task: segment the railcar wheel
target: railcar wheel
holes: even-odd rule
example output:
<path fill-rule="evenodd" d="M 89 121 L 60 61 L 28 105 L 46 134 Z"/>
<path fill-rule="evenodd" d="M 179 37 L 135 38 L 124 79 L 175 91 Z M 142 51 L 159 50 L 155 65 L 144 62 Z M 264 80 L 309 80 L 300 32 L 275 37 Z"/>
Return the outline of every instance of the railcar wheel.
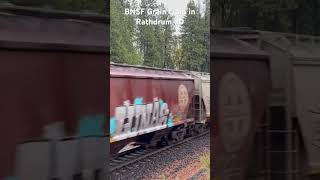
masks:
<path fill-rule="evenodd" d="M 178 136 L 179 130 L 175 130 L 171 132 L 171 139 L 172 141 L 170 142 L 174 143 L 178 142 L 179 137 Z"/>
<path fill-rule="evenodd" d="M 157 145 L 159 148 L 169 145 L 169 141 L 168 136 L 163 136 L 159 142 L 158 141 Z"/>
<path fill-rule="evenodd" d="M 198 134 L 202 134 L 200 133 L 204 132 L 204 125 L 202 124 L 196 124 L 195 127 L 195 133 Z"/>
<path fill-rule="evenodd" d="M 187 136 L 190 137 L 194 136 L 195 134 L 195 130 L 194 125 L 190 125 L 187 130 Z"/>
<path fill-rule="evenodd" d="M 171 138 L 173 143 L 175 143 L 181 141 L 185 138 L 186 133 L 186 129 L 178 129 L 171 132 Z"/>

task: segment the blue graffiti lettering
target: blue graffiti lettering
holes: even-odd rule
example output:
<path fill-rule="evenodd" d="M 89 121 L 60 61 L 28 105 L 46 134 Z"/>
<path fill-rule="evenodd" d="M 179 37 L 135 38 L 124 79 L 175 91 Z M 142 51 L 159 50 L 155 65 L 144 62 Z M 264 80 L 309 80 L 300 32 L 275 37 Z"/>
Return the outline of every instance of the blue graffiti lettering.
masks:
<path fill-rule="evenodd" d="M 166 124 L 168 119 L 169 113 L 168 105 L 162 99 L 158 100 L 156 97 L 152 103 L 147 104 L 143 104 L 143 98 L 135 98 L 134 105 L 130 105 L 128 100 L 127 103 L 124 103 L 124 106 L 117 107 L 115 110 L 115 117 L 110 119 L 110 132 L 111 136 L 123 134 L 131 132 L 135 132 L 139 130 Z"/>
<path fill-rule="evenodd" d="M 110 119 L 110 134 L 112 135 L 116 133 L 116 129 L 117 125 L 116 122 L 117 124 L 116 119 L 117 118 L 113 117 Z"/>
<path fill-rule="evenodd" d="M 4 178 L 4 180 L 17 180 L 17 178 L 12 176 Z"/>
<path fill-rule="evenodd" d="M 161 98 L 159 101 L 160 107 L 162 107 L 164 103 L 164 102 Z"/>
<path fill-rule="evenodd" d="M 168 118 L 167 125 L 169 128 L 173 127 L 174 124 L 173 121 L 172 117 L 170 115 L 170 118 Z"/>
<path fill-rule="evenodd" d="M 105 124 L 105 118 L 103 114 L 99 114 L 97 115 L 87 115 L 80 119 L 80 123 L 78 129 L 78 135 L 81 136 L 99 135 L 103 135 L 104 134 Z"/>
<path fill-rule="evenodd" d="M 143 103 L 143 98 L 142 97 L 140 98 L 135 98 L 134 103 L 136 105 L 142 105 Z"/>

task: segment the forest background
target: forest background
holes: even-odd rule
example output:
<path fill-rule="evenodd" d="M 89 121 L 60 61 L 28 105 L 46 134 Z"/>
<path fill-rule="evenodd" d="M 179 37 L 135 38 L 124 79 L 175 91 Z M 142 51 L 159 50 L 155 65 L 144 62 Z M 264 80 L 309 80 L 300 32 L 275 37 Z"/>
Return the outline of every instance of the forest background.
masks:
<path fill-rule="evenodd" d="M 138 27 L 134 24 L 133 17 L 123 15 L 122 9 L 126 7 L 145 6 L 161 8 L 161 4 L 154 0 L 142 0 L 140 5 L 133 1 L 125 0 L 22 0 L 0 0 L 0 2 L 9 2 L 17 5 L 48 8 L 75 11 L 94 12 L 104 14 L 111 14 L 111 60 L 118 63 L 137 64 L 166 68 L 208 71 L 209 59 L 209 27 L 208 22 L 210 18 L 211 28 L 224 28 L 245 27 L 251 29 L 312 35 L 320 36 L 320 0 L 216 0 L 209 2 L 209 0 L 202 1 L 205 5 L 205 13 L 198 13 L 194 16 L 188 16 L 184 17 L 184 23 L 179 34 L 174 32 L 175 28 L 168 26 L 158 26 Z M 187 7 L 194 9 L 198 9 L 198 1 L 191 0 Z M 160 18 L 174 18 L 171 16 L 163 16 Z"/>
<path fill-rule="evenodd" d="M 164 10 L 168 11 L 166 4 L 160 2 L 156 0 L 110 0 L 110 20 L 111 40 L 110 49 L 112 62 L 147 66 L 172 69 L 200 71 L 204 71 L 209 72 L 209 33 L 210 23 L 209 19 L 210 13 L 209 9 L 210 7 L 210 0 L 190 0 L 186 7 L 181 7 L 180 11 L 184 11 L 188 12 L 194 10 L 196 14 L 186 13 L 183 17 L 183 23 L 181 24 L 178 32 L 175 23 L 162 25 L 163 24 L 151 25 L 138 25 L 134 19 L 138 18 L 142 20 L 155 19 L 174 22 L 175 15 L 170 13 L 164 14 L 149 14 L 145 13 L 137 15 L 125 15 L 125 8 L 132 9 L 143 9 Z"/>

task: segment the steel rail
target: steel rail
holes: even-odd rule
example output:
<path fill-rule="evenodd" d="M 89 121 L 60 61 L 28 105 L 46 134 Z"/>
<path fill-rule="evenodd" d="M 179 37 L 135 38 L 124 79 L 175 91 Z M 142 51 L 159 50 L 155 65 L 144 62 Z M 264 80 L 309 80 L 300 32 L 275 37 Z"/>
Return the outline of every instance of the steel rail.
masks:
<path fill-rule="evenodd" d="M 126 156 L 113 159 L 113 160 L 110 161 L 124 161 L 114 166 L 111 166 L 109 172 L 113 172 L 114 171 L 132 164 L 136 162 L 140 161 L 149 157 L 153 155 L 158 154 L 167 150 L 178 146 L 186 143 L 189 141 L 202 137 L 208 134 L 209 134 L 210 131 L 208 130 L 196 136 L 189 137 L 179 142 L 166 146 L 162 148 L 152 151 L 144 150 L 145 154 L 140 155 L 142 156 L 137 156 L 137 158 L 129 159 L 126 161 L 122 159 L 127 159 Z M 129 154 L 127 156 L 130 156 L 130 152 Z M 134 154 L 133 152 L 132 154 Z"/>

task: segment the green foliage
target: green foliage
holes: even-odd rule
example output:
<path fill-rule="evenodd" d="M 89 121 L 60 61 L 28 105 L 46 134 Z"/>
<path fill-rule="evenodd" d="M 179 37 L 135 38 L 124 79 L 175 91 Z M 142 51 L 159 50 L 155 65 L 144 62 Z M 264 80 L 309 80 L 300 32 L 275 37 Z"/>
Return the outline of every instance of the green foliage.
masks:
<path fill-rule="evenodd" d="M 319 11 L 320 7 L 320 0 L 249 0 L 216 0 L 211 3 L 212 25 L 216 27 L 242 27 L 244 26 L 262 30 L 276 31 L 307 34 L 314 35 L 320 35 L 320 15 Z"/>
<path fill-rule="evenodd" d="M 175 38 L 173 34 L 175 30 L 173 25 L 162 25 L 161 27 L 161 31 L 159 35 L 159 41 L 163 49 L 162 58 L 164 65 L 165 68 L 174 68 L 173 60 L 173 56 L 174 50 L 176 48 L 174 45 Z M 174 17 L 173 16 L 168 14 L 163 14 L 165 15 L 161 15 L 160 18 L 162 20 L 169 20 L 173 21 Z M 165 10 L 164 5 L 165 4 L 161 4 L 159 8 L 161 10 Z"/>
<path fill-rule="evenodd" d="M 134 45 L 135 41 L 135 23 L 133 17 L 129 16 L 124 16 L 122 13 L 126 7 L 130 7 L 132 5 L 128 1 L 124 0 L 111 0 L 110 14 L 111 18 L 110 26 L 111 34 L 110 38 L 111 40 L 110 45 L 111 57 L 111 61 L 119 63 L 136 64 L 141 64 L 141 56 Z"/>
<path fill-rule="evenodd" d="M 155 0 L 141 0 L 140 5 L 136 1 L 128 0 L 111 0 L 111 8 L 110 12 L 111 16 L 111 60 L 119 63 L 136 64 L 140 64 L 148 66 L 175 69 L 204 70 L 202 69 L 208 70 L 208 64 L 209 40 L 208 36 L 209 32 L 209 7 L 206 8 L 206 12 L 203 16 L 199 14 L 199 10 L 193 1 L 187 5 L 197 11 L 197 15 L 185 15 L 185 22 L 183 25 L 183 31 L 181 35 L 175 35 L 175 24 L 142 25 L 136 24 L 134 19 L 149 20 L 168 20 L 173 22 L 174 16 L 170 14 L 150 14 L 144 13 L 137 15 L 124 15 L 124 8 L 153 9 L 165 10 L 164 4 L 160 4 Z M 207 0 L 205 4 L 209 4 L 209 0 Z M 188 38 L 192 36 L 191 40 Z"/>
<path fill-rule="evenodd" d="M 307 0 L 305 1 L 299 0 L 299 7 L 294 11 L 292 21 L 293 19 L 294 32 L 306 34 L 316 35 L 320 35 L 320 11 L 319 13 L 320 7 L 320 0 Z"/>
<path fill-rule="evenodd" d="M 184 17 L 184 23 L 182 24 L 181 33 L 182 62 L 182 68 L 184 69 L 196 71 L 204 71 L 204 65 L 208 59 L 209 36 L 208 37 L 209 29 L 209 24 L 206 18 L 200 14 L 199 9 L 193 0 L 192 0 L 187 4 L 188 9 L 193 10 L 197 13 L 191 14 L 187 13 Z"/>
<path fill-rule="evenodd" d="M 167 180 L 168 179 L 165 175 L 161 175 L 161 180 Z"/>
<path fill-rule="evenodd" d="M 147 66 L 160 67 L 168 67 L 168 61 L 171 61 L 170 55 L 167 55 L 171 52 L 169 51 L 173 32 L 173 27 L 169 25 L 138 25 L 138 38 L 140 50 L 143 54 L 143 60 L 144 58 L 143 64 Z M 164 5 L 158 5 L 156 0 L 142 0 L 140 7 L 147 9 L 164 9 Z M 168 15 L 153 15 L 155 14 L 149 15 L 145 13 L 138 16 L 141 20 L 153 19 L 152 20 L 156 19 L 160 20 L 171 19 L 172 17 Z"/>
<path fill-rule="evenodd" d="M 44 7 L 49 8 L 62 10 L 77 11 L 89 11 L 96 12 L 104 14 L 106 14 L 106 4 L 105 0 L 9 0 L 9 2 L 10 2 L 17 5 L 35 7 Z"/>
<path fill-rule="evenodd" d="M 210 168 L 210 154 L 209 153 L 202 155 L 200 158 L 200 159 L 205 169 L 206 168 L 208 171 Z"/>
<path fill-rule="evenodd" d="M 173 57 L 173 62 L 174 66 L 178 69 L 181 69 L 183 64 L 182 49 L 178 47 L 177 49 L 176 47 Z"/>
<path fill-rule="evenodd" d="M 200 155 L 200 160 L 202 164 L 202 166 L 206 169 L 207 177 L 210 177 L 210 153 L 207 153 L 205 154 L 201 156 Z M 214 178 L 217 179 L 219 178 Z"/>

